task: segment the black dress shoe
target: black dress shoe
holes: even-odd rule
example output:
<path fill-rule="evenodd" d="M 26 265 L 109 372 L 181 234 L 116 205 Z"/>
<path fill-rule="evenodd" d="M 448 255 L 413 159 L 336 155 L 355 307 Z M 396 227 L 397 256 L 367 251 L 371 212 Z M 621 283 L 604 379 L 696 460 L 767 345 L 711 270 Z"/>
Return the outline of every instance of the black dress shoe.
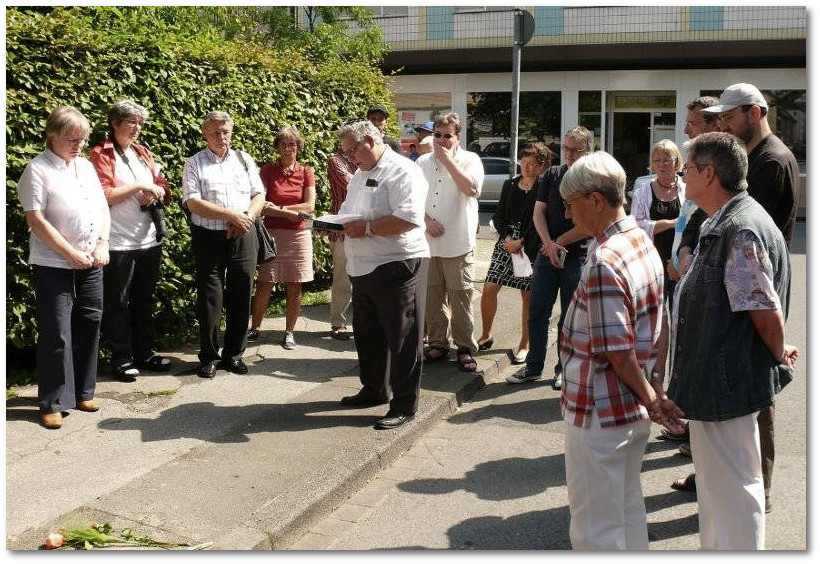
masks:
<path fill-rule="evenodd" d="M 248 368 L 244 362 L 241 359 L 237 360 L 230 359 L 228 360 L 223 360 L 221 363 L 221 367 L 226 370 L 235 374 L 243 375 L 248 373 Z"/>
<path fill-rule="evenodd" d="M 217 369 L 215 365 L 211 363 L 203 364 L 199 367 L 198 372 L 198 376 L 202 378 L 214 378 L 216 374 Z"/>
<path fill-rule="evenodd" d="M 367 407 L 385 404 L 388 403 L 388 400 L 376 400 L 359 392 L 355 395 L 343 397 L 340 402 L 342 406 L 355 407 Z"/>
<path fill-rule="evenodd" d="M 384 418 L 378 420 L 375 425 L 375 429 L 391 429 L 396 428 L 413 419 L 415 415 L 400 412 L 390 409 Z"/>

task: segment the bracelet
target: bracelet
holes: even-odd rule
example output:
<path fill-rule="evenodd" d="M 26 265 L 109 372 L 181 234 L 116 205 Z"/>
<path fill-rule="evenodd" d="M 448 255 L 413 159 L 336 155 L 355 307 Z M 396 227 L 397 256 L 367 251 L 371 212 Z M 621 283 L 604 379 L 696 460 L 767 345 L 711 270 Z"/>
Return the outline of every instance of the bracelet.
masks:
<path fill-rule="evenodd" d="M 663 375 L 656 371 L 652 371 L 650 375 L 650 381 L 663 381 Z"/>

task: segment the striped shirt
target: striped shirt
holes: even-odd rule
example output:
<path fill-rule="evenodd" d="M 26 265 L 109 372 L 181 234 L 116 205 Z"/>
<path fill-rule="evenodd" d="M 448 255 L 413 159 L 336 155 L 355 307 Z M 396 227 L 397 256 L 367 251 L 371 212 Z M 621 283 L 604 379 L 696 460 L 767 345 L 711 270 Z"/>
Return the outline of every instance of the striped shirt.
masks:
<path fill-rule="evenodd" d="M 259 171 L 253 159 L 247 153 L 230 149 L 224 159 L 218 158 L 210 149 L 206 148 L 190 158 L 184 165 L 182 181 L 182 200 L 183 206 L 189 199 L 202 199 L 227 209 L 246 211 L 249 207 L 251 199 L 258 194 L 265 194 L 265 189 L 260 178 Z M 195 225 L 212 230 L 227 230 L 227 221 L 220 219 L 207 219 L 192 212 L 191 219 Z M 242 158 L 237 156 L 241 152 Z"/>
<path fill-rule="evenodd" d="M 606 356 L 607 352 L 634 350 L 639 364 L 647 375 L 657 360 L 655 346 L 660 333 L 663 307 L 663 265 L 651 239 L 637 224 L 634 216 L 628 216 L 610 226 L 592 245 L 577 289 L 568 308 L 561 337 L 560 353 L 564 376 L 561 404 L 563 417 L 577 427 L 588 428 L 592 417 L 592 408 L 596 409 L 602 427 L 616 427 L 648 418 L 648 412 L 628 386 L 622 383 Z"/>

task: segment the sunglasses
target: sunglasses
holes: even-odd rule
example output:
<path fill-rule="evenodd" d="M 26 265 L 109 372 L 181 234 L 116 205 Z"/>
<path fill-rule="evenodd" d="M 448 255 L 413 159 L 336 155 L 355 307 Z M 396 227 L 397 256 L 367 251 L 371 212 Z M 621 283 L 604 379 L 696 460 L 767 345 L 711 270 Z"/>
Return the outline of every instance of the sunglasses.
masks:
<path fill-rule="evenodd" d="M 439 132 L 436 132 L 433 134 L 436 139 L 441 138 L 448 139 L 448 140 L 455 137 L 455 135 L 447 133 L 443 134 Z"/>

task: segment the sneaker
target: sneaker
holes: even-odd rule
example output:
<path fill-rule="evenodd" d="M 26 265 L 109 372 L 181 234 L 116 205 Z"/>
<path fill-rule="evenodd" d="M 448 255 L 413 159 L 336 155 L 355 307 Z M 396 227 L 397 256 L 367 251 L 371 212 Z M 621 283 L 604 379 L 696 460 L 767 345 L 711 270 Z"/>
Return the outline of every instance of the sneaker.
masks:
<path fill-rule="evenodd" d="M 249 329 L 247 333 L 247 342 L 249 343 L 253 343 L 259 340 L 259 330 L 253 329 Z"/>
<path fill-rule="evenodd" d="M 292 350 L 296 348 L 296 343 L 292 332 L 286 331 L 281 345 L 284 349 L 288 350 Z"/>
<path fill-rule="evenodd" d="M 540 374 L 528 374 L 525 367 L 514 374 L 507 376 L 505 379 L 508 383 L 513 384 L 519 384 L 540 379 L 543 376 Z"/>
<path fill-rule="evenodd" d="M 689 442 L 684 442 L 679 445 L 679 453 L 687 457 L 692 457 L 692 455 L 691 446 Z"/>
<path fill-rule="evenodd" d="M 557 372 L 554 379 L 552 384 L 552 388 L 555 390 L 561 390 L 563 386 L 563 376 L 562 372 Z"/>

